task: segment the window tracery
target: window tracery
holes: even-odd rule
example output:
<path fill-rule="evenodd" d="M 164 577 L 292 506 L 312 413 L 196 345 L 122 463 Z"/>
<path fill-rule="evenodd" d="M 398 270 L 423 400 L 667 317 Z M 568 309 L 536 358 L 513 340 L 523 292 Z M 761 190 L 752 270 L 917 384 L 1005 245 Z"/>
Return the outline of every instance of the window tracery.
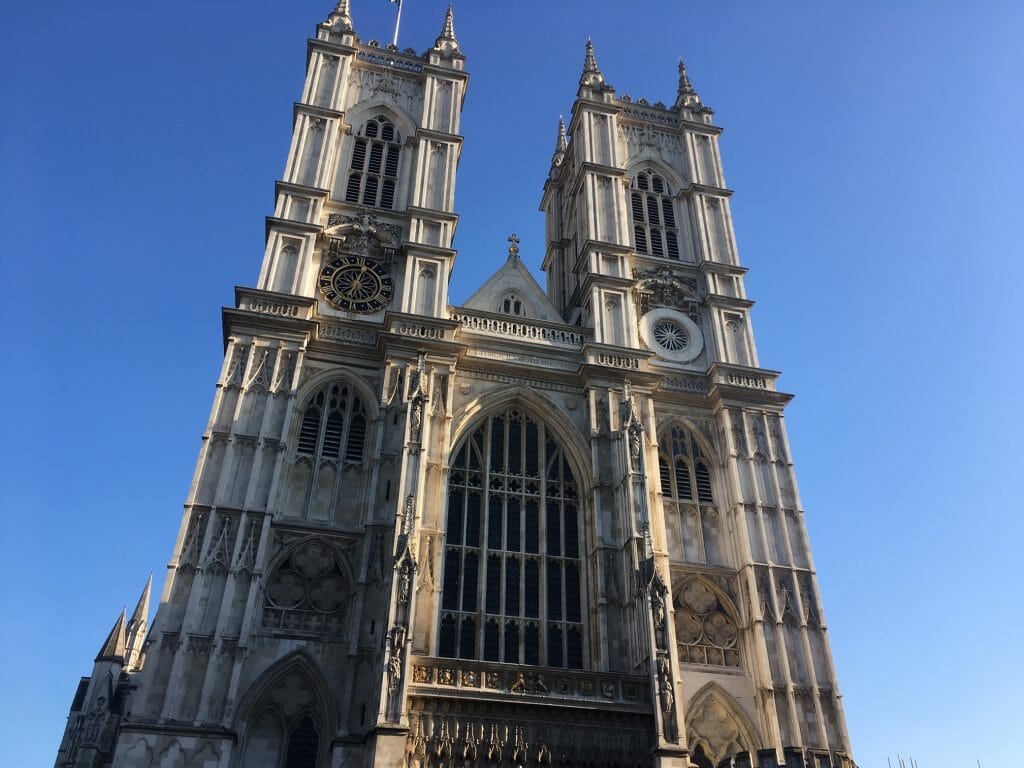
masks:
<path fill-rule="evenodd" d="M 710 564 L 725 564 L 725 555 L 721 540 L 719 512 L 715 506 L 712 477 L 708 459 L 703 456 L 699 444 L 685 427 L 677 425 L 663 435 L 659 444 L 659 473 L 661 490 L 667 509 L 679 521 L 683 551 L 678 553 L 683 561 Z"/>
<path fill-rule="evenodd" d="M 394 209 L 398 179 L 401 137 L 395 125 L 382 114 L 369 120 L 362 126 L 354 139 L 349 171 L 345 189 L 345 202 L 387 209 Z"/>
<path fill-rule="evenodd" d="M 340 635 L 345 628 L 345 618 L 350 592 L 349 581 L 334 550 L 324 542 L 314 539 L 299 545 L 274 570 L 268 579 L 264 597 L 262 625 L 270 629 L 282 629 Z"/>
<path fill-rule="evenodd" d="M 679 233 L 676 221 L 674 202 L 668 185 L 662 177 L 649 170 L 643 170 L 635 175 L 631 184 L 630 197 L 630 204 L 636 252 L 654 256 L 678 260 L 680 256 Z"/>
<path fill-rule="evenodd" d="M 679 659 L 681 663 L 689 663 L 733 667 L 740 667 L 739 640 L 739 629 L 731 611 L 723 603 L 715 591 L 699 579 L 692 579 L 680 589 L 674 600 L 676 639 L 679 646 Z"/>
<path fill-rule="evenodd" d="M 439 656 L 582 669 L 583 663 L 582 602 L 579 489 L 563 450 L 544 424 L 513 408 L 487 418 L 463 440 L 454 455 L 449 482 L 446 539 L 439 639 Z"/>
<path fill-rule="evenodd" d="M 313 397 L 303 413 L 297 447 L 298 454 L 335 461 L 362 462 L 367 426 L 366 413 L 359 398 L 347 384 L 334 383 L 321 390 Z"/>

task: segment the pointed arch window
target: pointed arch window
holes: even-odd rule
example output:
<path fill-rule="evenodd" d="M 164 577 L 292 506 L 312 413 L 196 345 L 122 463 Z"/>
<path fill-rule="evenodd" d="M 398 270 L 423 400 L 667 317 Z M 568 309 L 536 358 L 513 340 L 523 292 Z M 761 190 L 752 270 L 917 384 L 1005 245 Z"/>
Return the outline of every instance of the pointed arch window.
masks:
<path fill-rule="evenodd" d="M 520 297 L 514 292 L 510 292 L 503 297 L 498 308 L 500 312 L 511 315 L 520 316 L 527 316 L 526 306 Z"/>
<path fill-rule="evenodd" d="M 463 440 L 456 450 L 449 479 L 446 538 L 439 637 L 439 656 L 582 669 L 583 659 L 580 506 L 578 486 L 562 448 L 543 424 L 513 408 L 489 417 Z"/>
<path fill-rule="evenodd" d="M 360 399 L 348 385 L 341 383 L 334 383 L 321 390 L 313 397 L 303 413 L 298 437 L 297 454 L 324 459 L 357 463 L 362 461 L 367 428 L 367 416 Z"/>
<path fill-rule="evenodd" d="M 679 522 L 682 551 L 673 553 L 676 558 L 689 562 L 709 564 L 725 564 L 725 555 L 721 540 L 719 515 L 715 503 L 711 470 L 708 459 L 703 456 L 699 444 L 688 429 L 677 424 L 661 438 L 659 445 L 659 475 L 662 493 L 668 512 Z"/>
<path fill-rule="evenodd" d="M 669 186 L 662 177 L 649 170 L 645 170 L 637 173 L 633 178 L 630 191 L 630 205 L 636 252 L 653 256 L 678 260 L 680 256 L 679 233 L 676 221 L 675 206 Z"/>
<path fill-rule="evenodd" d="M 393 210 L 395 204 L 402 139 L 395 125 L 382 114 L 365 122 L 354 138 L 351 161 L 345 187 L 345 202 Z"/>

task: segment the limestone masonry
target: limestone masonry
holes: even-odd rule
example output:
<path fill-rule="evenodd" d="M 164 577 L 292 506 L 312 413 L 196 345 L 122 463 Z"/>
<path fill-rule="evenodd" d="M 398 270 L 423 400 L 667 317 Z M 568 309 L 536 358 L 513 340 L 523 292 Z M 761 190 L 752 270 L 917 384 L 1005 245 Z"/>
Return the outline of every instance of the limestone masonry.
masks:
<path fill-rule="evenodd" d="M 718 148 L 719 130 L 680 62 L 678 94 L 670 105 L 620 96 L 605 81 L 589 41 L 569 125 L 560 124 L 540 205 L 546 217 L 545 289 L 534 281 L 510 236 L 507 260 L 462 307 L 448 304 L 461 113 L 468 77 L 449 8 L 434 46 L 422 54 L 359 40 L 343 0 L 309 40 L 308 69 L 283 180 L 279 181 L 257 288 L 237 288 L 236 306 L 223 310 L 226 352 L 171 565 L 154 621 L 148 626 L 149 585 L 131 616 L 121 615 L 74 697 L 56 768 L 442 768 L 538 766 L 633 768 L 731 765 L 852 767 L 850 745 L 782 414 L 790 398 L 758 361 Z"/>

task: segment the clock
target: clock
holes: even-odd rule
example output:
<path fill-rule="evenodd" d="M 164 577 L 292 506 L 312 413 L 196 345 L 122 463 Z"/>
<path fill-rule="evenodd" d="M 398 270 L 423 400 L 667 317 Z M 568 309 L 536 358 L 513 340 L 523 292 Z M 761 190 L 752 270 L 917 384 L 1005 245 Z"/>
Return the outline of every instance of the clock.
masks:
<path fill-rule="evenodd" d="M 333 259 L 322 267 L 318 280 L 320 292 L 329 303 L 336 308 L 361 314 L 370 314 L 381 310 L 390 302 L 393 292 L 393 285 L 390 273 L 381 265 L 376 262 L 360 256 L 341 256 Z"/>

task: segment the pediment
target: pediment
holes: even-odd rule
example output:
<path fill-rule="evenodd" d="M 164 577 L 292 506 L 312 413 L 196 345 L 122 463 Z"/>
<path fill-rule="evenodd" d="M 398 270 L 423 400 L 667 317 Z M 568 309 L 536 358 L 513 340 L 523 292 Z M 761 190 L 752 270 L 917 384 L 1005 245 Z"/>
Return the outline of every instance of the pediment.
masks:
<path fill-rule="evenodd" d="M 513 257 L 494 273 L 463 305 L 467 309 L 473 309 L 489 312 L 499 312 L 507 311 L 502 307 L 508 297 L 516 297 L 522 302 L 521 311 L 508 313 L 534 319 L 552 322 L 564 322 L 537 281 L 519 258 Z"/>

